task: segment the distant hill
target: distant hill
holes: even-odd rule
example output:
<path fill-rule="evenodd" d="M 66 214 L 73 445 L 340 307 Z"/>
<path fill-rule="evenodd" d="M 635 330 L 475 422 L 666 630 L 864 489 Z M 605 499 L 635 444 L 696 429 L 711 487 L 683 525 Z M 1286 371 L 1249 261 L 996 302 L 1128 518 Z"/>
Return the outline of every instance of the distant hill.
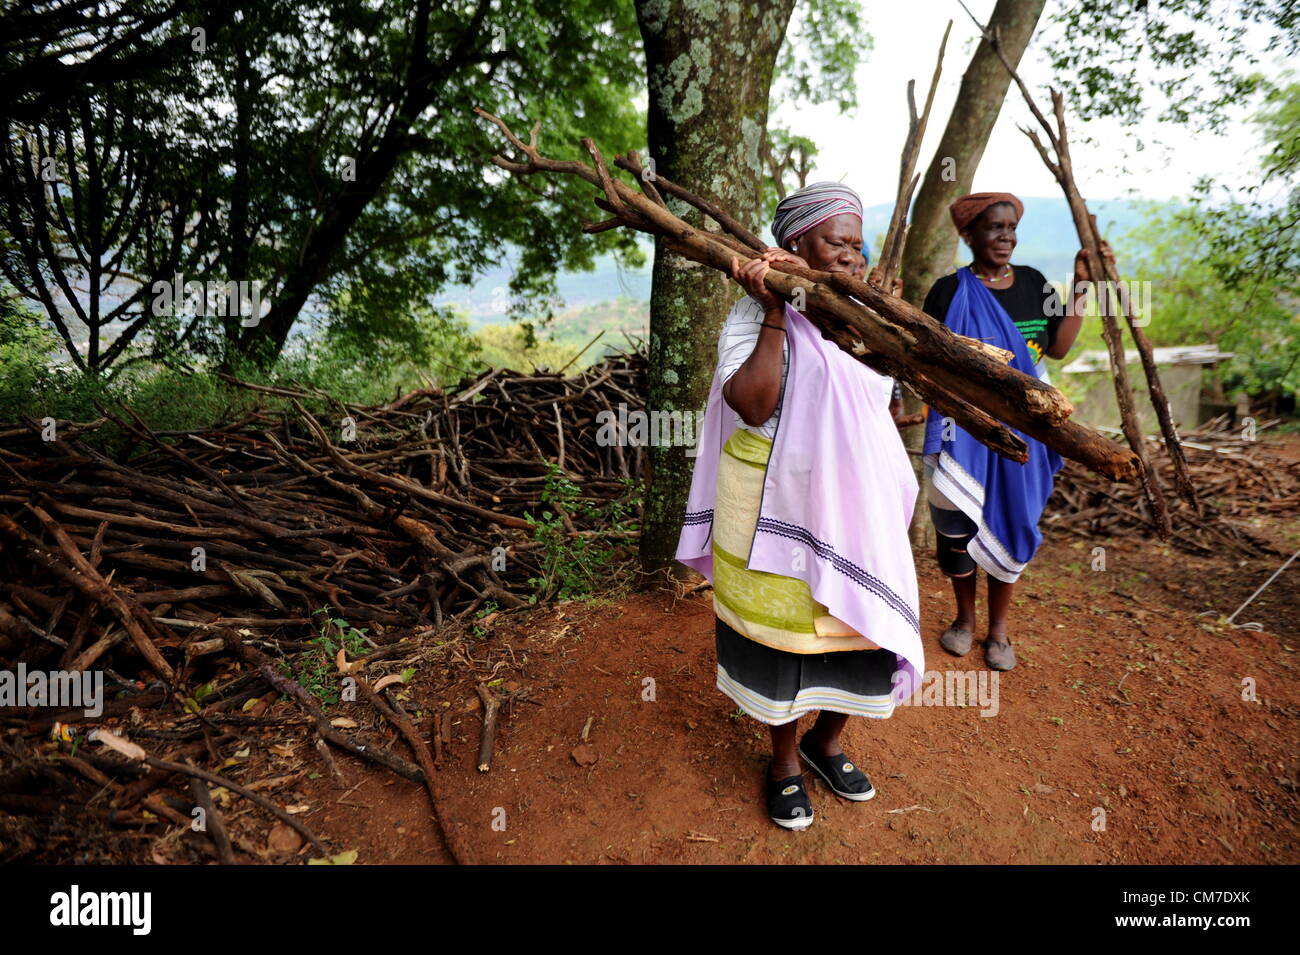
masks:
<path fill-rule="evenodd" d="M 595 341 L 576 364 L 583 367 L 597 362 L 607 354 L 631 350 L 648 337 L 649 313 L 648 299 L 637 300 L 630 297 L 622 297 L 609 301 L 593 303 L 558 314 L 544 336 L 559 344 L 572 347 L 576 351 Z"/>
<path fill-rule="evenodd" d="M 629 317 L 628 302 L 612 305 L 621 299 L 636 303 L 649 302 L 651 281 L 649 266 L 642 270 L 620 269 L 611 256 L 600 257 L 593 272 L 560 274 L 557 282 L 563 305 L 556 312 L 583 315 L 583 325 L 595 331 L 606 324 L 600 317 L 602 303 L 610 303 L 620 328 Z M 1027 197 L 1013 261 L 1036 267 L 1052 281 L 1065 282 L 1070 276 L 1078 243 L 1069 209 L 1063 197 Z M 439 299 L 439 304 L 459 306 L 468 316 L 472 326 L 509 321 L 500 305 L 502 293 L 493 291 L 507 286 L 514 269 L 509 263 L 484 274 L 474 285 L 448 288 Z M 1132 200 L 1096 200 L 1089 202 L 1104 235 L 1114 240 L 1142 222 L 1141 204 Z M 874 263 L 892 208 L 887 203 L 865 209 L 864 231 Z M 960 261 L 968 261 L 965 245 L 959 247 Z"/>

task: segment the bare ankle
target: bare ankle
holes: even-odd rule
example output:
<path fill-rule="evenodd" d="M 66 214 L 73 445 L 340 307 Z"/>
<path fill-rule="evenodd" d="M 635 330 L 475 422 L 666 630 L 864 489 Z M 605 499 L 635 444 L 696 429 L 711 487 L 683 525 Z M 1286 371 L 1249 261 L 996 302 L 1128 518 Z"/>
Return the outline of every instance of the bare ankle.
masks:
<path fill-rule="evenodd" d="M 769 767 L 768 776 L 771 781 L 778 782 L 791 777 L 801 775 L 802 770 L 796 758 L 792 763 L 778 762 L 774 760 Z"/>

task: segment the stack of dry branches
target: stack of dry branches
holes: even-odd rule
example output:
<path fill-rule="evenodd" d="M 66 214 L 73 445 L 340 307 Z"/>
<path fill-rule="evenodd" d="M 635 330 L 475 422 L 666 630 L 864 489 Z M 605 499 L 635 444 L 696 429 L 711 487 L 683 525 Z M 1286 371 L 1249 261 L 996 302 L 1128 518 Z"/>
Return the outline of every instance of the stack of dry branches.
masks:
<path fill-rule="evenodd" d="M 1228 429 L 1222 417 L 1182 436 L 1190 474 L 1199 491 L 1200 512 L 1184 502 L 1177 503 L 1177 521 L 1171 536 L 1172 545 L 1195 554 L 1226 554 L 1237 559 L 1289 553 L 1287 541 L 1272 541 L 1264 533 L 1284 516 L 1300 512 L 1300 462 L 1285 457 L 1268 440 L 1243 440 L 1240 430 Z M 1066 466 L 1057 480 L 1045 524 L 1091 539 L 1150 530 L 1152 523 L 1145 499 L 1135 485 L 1113 485 L 1071 463 Z M 1148 438 L 1148 454 L 1158 477 L 1175 481 L 1175 465 L 1164 442 Z"/>
<path fill-rule="evenodd" d="M 548 552 L 564 542 L 600 536 L 630 559 L 630 531 L 610 530 L 598 510 L 612 501 L 634 508 L 642 449 L 597 440 L 599 416 L 624 403 L 632 414 L 643 408 L 644 357 L 621 354 L 571 377 L 490 370 L 452 392 L 419 389 L 381 407 L 341 405 L 314 391 L 246 385 L 257 404 L 278 403 L 282 411 L 255 410 L 228 426 L 195 432 L 155 433 L 127 408 L 108 409 L 94 423 L 59 423 L 52 434 L 33 419 L 0 426 L 0 670 L 104 671 L 108 722 L 135 710 L 192 714 L 157 739 L 187 742 L 165 759 L 108 738 L 114 753 L 54 740 L 53 761 L 35 745 L 59 722 L 84 727 L 82 711 L 55 713 L 46 708 L 4 709 L 0 721 L 17 731 L 0 754 L 0 811 L 38 815 L 84 809 L 127 827 L 179 815 L 153 792 L 173 777 L 210 784 L 244 795 L 238 783 L 217 773 L 239 726 L 260 725 L 237 707 L 274 689 L 294 699 L 316 740 L 434 787 L 427 747 L 398 702 L 373 689 L 359 671 L 349 671 L 359 689 L 410 744 L 416 763 L 331 724 L 305 689 L 286 674 L 301 653 L 318 654 L 323 611 L 363 634 L 367 659 L 382 659 L 408 637 L 547 595 Z M 565 479 L 577 487 L 569 506 L 545 493 Z M 319 852 L 321 845 L 297 820 L 281 819 Z M 533 519 L 547 509 L 559 516 L 541 536 Z M 468 853 L 444 822 L 449 849 L 460 858 Z M 206 758 L 216 771 L 189 765 Z M 284 812 L 253 799 L 278 818 Z"/>

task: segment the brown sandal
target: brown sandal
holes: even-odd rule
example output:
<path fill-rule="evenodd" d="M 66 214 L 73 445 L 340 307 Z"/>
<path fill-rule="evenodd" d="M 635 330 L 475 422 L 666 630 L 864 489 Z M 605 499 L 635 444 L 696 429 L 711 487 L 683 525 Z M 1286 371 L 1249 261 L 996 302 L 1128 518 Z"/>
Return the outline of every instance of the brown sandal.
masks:
<path fill-rule="evenodd" d="M 957 656 L 962 656 L 970 651 L 973 641 L 973 631 L 958 628 L 954 625 L 948 628 L 940 638 L 940 645 L 949 652 Z"/>
<path fill-rule="evenodd" d="M 1013 669 L 1017 663 L 1014 649 L 1009 642 L 996 642 L 991 639 L 986 639 L 984 646 L 986 663 L 992 670 L 1005 671 Z"/>

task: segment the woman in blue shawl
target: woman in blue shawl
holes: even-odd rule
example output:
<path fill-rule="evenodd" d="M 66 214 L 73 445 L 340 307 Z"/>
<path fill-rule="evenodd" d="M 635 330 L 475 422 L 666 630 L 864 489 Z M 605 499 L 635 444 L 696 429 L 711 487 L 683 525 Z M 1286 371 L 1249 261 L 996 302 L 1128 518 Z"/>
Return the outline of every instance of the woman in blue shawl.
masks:
<path fill-rule="evenodd" d="M 1006 624 L 1014 585 L 1042 542 L 1038 522 L 1062 462 L 1058 454 L 1018 431 L 1029 447 L 1029 461 L 1022 465 L 999 456 L 932 409 L 929 413 L 924 448 L 930 513 L 935 527 L 939 567 L 952 581 L 957 608 L 956 618 L 940 639 L 941 646 L 958 657 L 970 651 L 975 631 L 976 567 L 983 567 L 988 577 L 988 623 L 985 662 L 995 670 L 1011 670 L 1017 663 Z M 1055 289 L 1037 269 L 1009 263 L 1024 205 L 1010 193 L 979 193 L 962 196 L 949 207 L 953 222 L 972 254 L 972 263 L 934 282 L 922 309 L 957 333 L 1013 351 L 1011 366 L 1047 381 L 1046 358 L 1064 359 L 1079 333 L 1090 276 L 1082 250 L 1075 258 L 1072 306 L 1067 314 Z M 1113 261 L 1109 247 L 1103 242 L 1103 256 Z"/>

